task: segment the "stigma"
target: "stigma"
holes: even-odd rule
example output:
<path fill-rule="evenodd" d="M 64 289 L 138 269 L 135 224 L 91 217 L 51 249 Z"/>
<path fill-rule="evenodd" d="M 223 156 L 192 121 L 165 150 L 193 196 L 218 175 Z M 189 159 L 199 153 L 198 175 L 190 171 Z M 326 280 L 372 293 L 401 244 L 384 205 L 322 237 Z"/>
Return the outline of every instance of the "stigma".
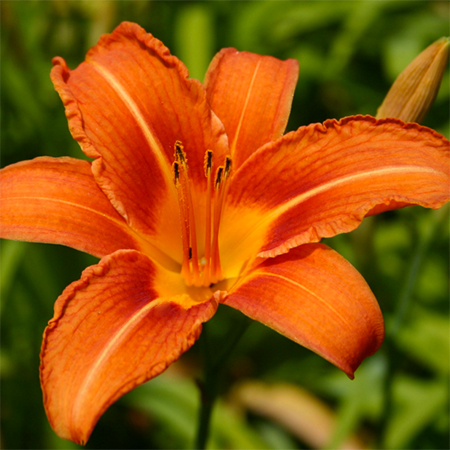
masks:
<path fill-rule="evenodd" d="M 227 156 L 223 164 L 214 171 L 213 162 L 213 151 L 207 150 L 205 154 L 204 167 L 206 190 L 204 237 L 204 245 L 200 247 L 197 237 L 196 223 L 190 186 L 188 163 L 184 148 L 180 141 L 176 141 L 174 147 L 174 157 L 173 168 L 174 182 L 177 192 L 179 208 L 183 258 L 181 272 L 188 286 L 209 286 L 223 279 L 219 250 L 219 228 L 228 181 L 231 171 L 231 158 Z M 203 249 L 203 253 L 199 255 L 199 248 Z"/>

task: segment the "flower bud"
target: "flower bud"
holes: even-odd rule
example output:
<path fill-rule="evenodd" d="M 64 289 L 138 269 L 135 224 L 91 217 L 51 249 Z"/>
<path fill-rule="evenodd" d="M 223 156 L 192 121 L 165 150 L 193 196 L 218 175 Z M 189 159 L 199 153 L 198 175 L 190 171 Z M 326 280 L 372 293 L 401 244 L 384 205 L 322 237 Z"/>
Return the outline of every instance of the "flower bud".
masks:
<path fill-rule="evenodd" d="M 448 50 L 450 39 L 445 37 L 436 41 L 415 58 L 403 71 L 395 81 L 377 112 L 377 118 L 391 117 L 398 118 L 406 122 L 419 122 L 423 120 L 435 99 L 439 89 L 441 81 L 447 65 L 448 59 Z"/>

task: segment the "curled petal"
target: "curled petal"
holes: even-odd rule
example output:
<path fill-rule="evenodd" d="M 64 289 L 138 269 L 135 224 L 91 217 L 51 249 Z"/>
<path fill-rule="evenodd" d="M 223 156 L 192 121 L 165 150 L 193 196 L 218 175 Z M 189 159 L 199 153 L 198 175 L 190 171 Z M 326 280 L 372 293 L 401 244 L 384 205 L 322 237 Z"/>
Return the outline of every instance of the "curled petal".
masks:
<path fill-rule="evenodd" d="M 212 109 L 219 117 L 225 126 L 229 141 L 234 168 L 238 168 L 253 152 L 263 145 L 281 137 L 287 124 L 293 96 L 298 77 L 298 62 L 292 59 L 284 61 L 268 56 L 262 56 L 247 52 L 239 52 L 231 47 L 220 51 L 212 61 L 205 78 L 205 84 Z"/>
<path fill-rule="evenodd" d="M 218 163 L 222 164 L 228 149 L 226 136 L 222 124 L 210 110 L 204 87 L 197 80 L 187 79 L 188 73 L 186 67 L 159 41 L 136 24 L 124 22 L 110 35 L 104 35 L 88 53 L 85 61 L 74 70 L 70 70 L 62 58 L 55 58 L 51 76 L 54 84 L 64 103 L 71 133 L 88 156 L 96 159 L 93 164 L 93 172 L 99 185 L 119 212 L 135 230 L 146 235 L 175 259 L 181 261 L 181 242 L 178 222 L 172 219 L 178 215 L 178 207 L 173 179 L 174 143 L 180 140 L 184 146 L 193 184 L 206 190 L 204 171 L 204 159 L 206 150 L 211 148 Z"/>
<path fill-rule="evenodd" d="M 68 158 L 58 158 L 43 157 L 10 165 L 0 171 L 0 199 L 1 203 L 0 234 L 2 238 L 61 244 L 81 250 L 96 256 L 102 257 L 119 249 L 144 249 L 146 245 L 128 226 L 123 218 L 117 212 L 95 182 L 89 162 Z"/>
<path fill-rule="evenodd" d="M 144 255 L 136 251 L 120 250 L 85 270 L 80 280 L 69 285 L 55 304 L 55 314 L 45 331 L 41 354 L 41 382 L 44 394 L 44 402 L 50 423 L 60 437 L 80 443 L 86 442 L 99 418 L 108 406 L 128 391 L 162 372 L 195 342 L 201 331 L 201 324 L 214 314 L 218 303 L 212 298 L 210 290 L 205 288 L 187 291 L 183 284 L 180 276 L 158 268 Z"/>
<path fill-rule="evenodd" d="M 307 244 L 292 250 L 289 253 L 266 260 L 240 280 L 223 301 L 227 305 L 234 307 L 250 317 L 263 323 L 296 342 L 317 353 L 341 369 L 351 378 L 363 359 L 377 351 L 383 341 L 384 333 L 383 318 L 377 302 L 370 289 L 362 277 L 351 264 L 333 250 L 322 244 Z"/>
<path fill-rule="evenodd" d="M 377 120 L 371 117 L 355 116 L 338 121 L 332 120 L 304 127 L 257 151 L 233 176 L 228 193 L 228 204 L 222 227 L 232 232 L 224 234 L 221 248 L 227 248 L 224 259 L 230 262 L 230 273 L 240 268 L 231 266 L 239 253 L 244 259 L 251 258 L 252 252 L 262 257 L 271 257 L 285 252 L 294 247 L 355 229 L 366 215 L 411 205 L 438 208 L 449 200 L 450 172 L 450 144 L 444 137 L 429 129 L 415 124 L 407 124 L 395 119 Z M 243 223 L 250 226 L 243 230 Z"/>

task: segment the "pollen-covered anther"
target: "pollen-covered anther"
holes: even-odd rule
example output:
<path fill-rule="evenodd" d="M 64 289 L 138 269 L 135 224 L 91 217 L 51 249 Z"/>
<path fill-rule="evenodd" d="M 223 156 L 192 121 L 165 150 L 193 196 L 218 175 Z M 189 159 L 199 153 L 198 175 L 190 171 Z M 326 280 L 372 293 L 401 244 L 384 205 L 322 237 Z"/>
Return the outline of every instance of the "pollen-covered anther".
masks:
<path fill-rule="evenodd" d="M 176 141 L 175 144 L 174 149 L 175 147 L 175 160 L 180 162 L 182 164 L 187 164 L 187 160 L 186 156 L 184 152 L 184 148 L 181 142 L 182 141 Z"/>
<path fill-rule="evenodd" d="M 222 167 L 221 165 L 217 170 L 215 180 L 215 189 L 218 190 L 219 190 L 221 185 L 224 169 L 223 165 Z"/>
<path fill-rule="evenodd" d="M 230 156 L 227 156 L 225 162 L 224 174 L 226 178 L 228 178 L 231 172 L 232 165 L 232 161 Z"/>
<path fill-rule="evenodd" d="M 174 178 L 173 178 L 175 186 L 178 187 L 179 183 L 180 174 L 179 173 L 179 165 L 177 161 L 174 161 L 172 165 L 174 176 Z"/>
<path fill-rule="evenodd" d="M 205 176 L 208 178 L 210 175 L 212 169 L 213 153 L 211 150 L 207 150 L 205 154 L 204 164 Z"/>

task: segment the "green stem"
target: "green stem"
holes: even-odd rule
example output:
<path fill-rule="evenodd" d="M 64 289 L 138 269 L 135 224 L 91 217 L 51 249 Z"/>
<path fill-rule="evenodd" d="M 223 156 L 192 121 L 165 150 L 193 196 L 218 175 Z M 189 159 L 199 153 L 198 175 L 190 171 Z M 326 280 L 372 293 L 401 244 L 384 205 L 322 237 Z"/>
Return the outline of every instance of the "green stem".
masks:
<path fill-rule="evenodd" d="M 244 317 L 240 325 L 234 331 L 222 348 L 222 351 L 218 353 L 215 358 L 212 354 L 211 349 L 210 334 L 208 329 L 210 325 L 204 324 L 201 338 L 204 361 L 204 378 L 203 382 L 199 382 L 201 397 L 201 403 L 199 411 L 199 419 L 194 449 L 202 450 L 206 449 L 209 433 L 213 409 L 220 390 L 221 377 L 224 366 L 238 342 L 248 327 L 251 322 L 247 317 Z"/>
<path fill-rule="evenodd" d="M 194 448 L 201 450 L 206 449 L 206 446 L 209 435 L 209 430 L 211 421 L 211 417 L 216 397 L 206 396 L 202 391 L 201 396 L 201 404 L 199 416 L 199 421 L 196 440 L 196 444 Z"/>

